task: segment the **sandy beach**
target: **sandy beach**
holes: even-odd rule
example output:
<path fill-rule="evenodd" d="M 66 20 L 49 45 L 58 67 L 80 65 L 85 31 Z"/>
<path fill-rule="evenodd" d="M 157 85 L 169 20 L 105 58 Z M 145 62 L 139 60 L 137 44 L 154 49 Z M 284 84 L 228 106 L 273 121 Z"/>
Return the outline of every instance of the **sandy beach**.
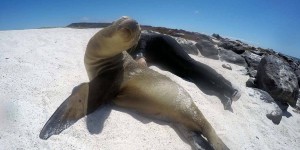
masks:
<path fill-rule="evenodd" d="M 0 31 L 0 145 L 0 149 L 87 149 L 118 150 L 123 149 L 138 150 L 142 149 L 149 150 L 187 150 L 191 149 L 190 145 L 173 129 L 171 124 L 156 120 L 146 118 L 139 114 L 111 106 L 105 106 L 87 117 L 83 118 L 60 134 L 53 136 L 47 140 L 41 140 L 38 135 L 43 126 L 57 108 L 70 94 L 74 86 L 88 81 L 83 61 L 85 49 L 88 41 L 99 29 L 84 29 L 54 28 L 52 29 L 40 29 L 22 30 Z M 190 55 L 195 59 L 212 67 L 242 91 L 242 95 L 240 99 L 232 104 L 233 111 L 224 110 L 222 103 L 216 96 L 209 96 L 200 91 L 193 83 L 185 81 L 169 72 L 161 70 L 154 66 L 149 67 L 169 77 L 186 89 L 193 99 L 195 103 L 215 129 L 217 133 L 230 149 L 235 150 L 257 149 L 272 150 L 295 150 L 300 148 L 300 114 L 293 112 L 290 106 L 287 113 L 285 113 L 279 125 L 275 124 L 265 116 L 269 105 L 264 103 L 253 89 L 247 88 L 245 84 L 249 77 L 244 73 L 246 68 L 231 64 L 232 70 L 225 69 L 221 65 L 229 63 L 198 56 Z"/>

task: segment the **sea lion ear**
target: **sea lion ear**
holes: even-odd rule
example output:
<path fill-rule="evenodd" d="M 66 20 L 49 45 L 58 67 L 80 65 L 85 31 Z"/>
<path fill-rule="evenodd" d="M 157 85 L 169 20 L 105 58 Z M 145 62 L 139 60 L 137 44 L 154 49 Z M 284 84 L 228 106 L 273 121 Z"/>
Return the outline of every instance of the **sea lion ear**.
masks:
<path fill-rule="evenodd" d="M 71 95 L 64 101 L 54 113 L 44 126 L 40 133 L 39 137 L 45 140 L 49 138 L 50 136 L 59 134 L 60 133 L 72 125 L 76 122 L 81 118 L 85 116 L 87 111 L 88 93 L 89 87 L 88 83 L 84 83 L 74 88 Z"/>
<path fill-rule="evenodd" d="M 129 19 L 131 17 L 127 16 L 122 16 L 121 19 Z"/>

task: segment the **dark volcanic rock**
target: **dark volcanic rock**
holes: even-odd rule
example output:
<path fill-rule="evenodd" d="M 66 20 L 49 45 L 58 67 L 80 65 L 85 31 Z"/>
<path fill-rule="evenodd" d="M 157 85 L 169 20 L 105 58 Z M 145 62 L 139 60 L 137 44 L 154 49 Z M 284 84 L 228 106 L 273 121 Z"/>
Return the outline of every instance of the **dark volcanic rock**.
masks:
<path fill-rule="evenodd" d="M 298 80 L 298 84 L 300 87 L 300 60 L 289 56 L 285 55 L 281 53 L 278 54 L 278 55 L 288 62 L 290 67 L 291 67 L 295 74 L 296 74 Z"/>
<path fill-rule="evenodd" d="M 251 76 L 246 82 L 246 87 L 250 87 L 255 88 L 257 87 L 256 83 L 256 79 L 255 78 L 251 78 Z"/>
<path fill-rule="evenodd" d="M 232 70 L 232 67 L 228 64 L 222 64 L 222 67 L 229 70 Z"/>
<path fill-rule="evenodd" d="M 192 32 L 179 29 L 173 29 L 162 27 L 156 27 L 145 25 L 141 25 L 142 30 L 150 30 L 161 33 L 161 34 L 165 34 L 170 35 L 175 37 L 179 37 L 197 42 L 200 40 L 206 40 L 210 41 L 211 39 L 211 37 L 207 35 L 195 32 Z"/>
<path fill-rule="evenodd" d="M 244 58 L 245 58 L 246 61 L 248 65 L 248 69 L 247 67 L 250 76 L 253 77 L 255 77 L 257 73 L 257 69 L 260 62 L 262 58 L 262 56 L 255 54 L 249 51 L 244 52 L 241 56 Z"/>
<path fill-rule="evenodd" d="M 246 51 L 246 52 L 241 55 L 241 56 L 245 58 L 246 61 L 250 68 L 251 67 L 255 69 L 253 70 L 257 70 L 259 64 L 262 58 L 262 56 L 249 52 L 251 51 Z"/>
<path fill-rule="evenodd" d="M 216 59 L 216 60 L 219 59 L 218 54 L 218 49 L 215 47 L 214 42 L 213 44 L 210 40 L 202 39 L 203 40 L 199 40 L 196 44 L 196 46 L 199 50 L 202 55 L 209 58 Z"/>
<path fill-rule="evenodd" d="M 220 59 L 225 61 L 231 63 L 242 66 L 245 66 L 246 68 L 247 64 L 244 58 L 239 55 L 235 53 L 230 50 L 220 49 L 219 52 Z"/>
<path fill-rule="evenodd" d="M 256 77 L 257 75 L 257 70 L 256 70 L 251 67 L 246 68 L 248 69 L 248 73 L 250 77 Z"/>
<path fill-rule="evenodd" d="M 219 40 L 224 39 L 218 34 L 214 34 L 216 33 L 212 34 L 212 37 L 214 37 Z"/>
<path fill-rule="evenodd" d="M 221 44 L 218 46 L 223 48 L 226 49 L 231 50 L 236 53 L 239 54 L 240 54 L 244 53 L 247 48 L 244 46 L 239 42 L 228 40 L 223 40 Z"/>
<path fill-rule="evenodd" d="M 297 77 L 298 81 L 298 85 L 300 86 L 300 69 L 299 69 L 295 71 L 295 73 Z"/>
<path fill-rule="evenodd" d="M 299 94 L 298 99 L 296 105 L 296 106 L 293 111 L 299 114 L 300 114 L 300 96 Z"/>
<path fill-rule="evenodd" d="M 257 84 L 259 88 L 263 90 L 268 92 L 276 101 L 279 101 L 283 103 L 287 103 L 292 106 L 295 106 L 298 96 L 299 89 L 298 82 L 297 78 L 293 71 L 288 65 L 288 64 L 277 57 L 272 55 L 271 55 L 264 57 L 261 61 L 258 67 L 257 74 Z"/>
<path fill-rule="evenodd" d="M 256 47 L 251 47 L 251 49 L 249 51 L 254 54 L 261 56 L 268 54 L 264 51 L 259 51 L 261 50 L 254 48 Z"/>

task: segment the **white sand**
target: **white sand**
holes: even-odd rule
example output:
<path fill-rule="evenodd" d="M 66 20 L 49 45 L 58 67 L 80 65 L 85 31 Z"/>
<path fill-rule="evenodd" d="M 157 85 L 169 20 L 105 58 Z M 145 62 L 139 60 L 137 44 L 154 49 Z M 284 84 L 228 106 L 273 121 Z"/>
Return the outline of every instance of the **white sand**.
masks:
<path fill-rule="evenodd" d="M 111 106 L 100 109 L 87 118 L 83 118 L 60 134 L 52 137 L 46 141 L 39 139 L 38 135 L 42 127 L 56 109 L 70 94 L 73 87 L 88 80 L 83 63 L 83 57 L 86 45 L 89 39 L 99 29 L 79 29 L 57 28 L 55 29 L 45 29 L 10 31 L 0 31 L 0 138 L 0 149 L 93 149 L 116 150 L 124 149 L 137 150 L 141 149 L 170 150 L 176 149 L 181 150 L 190 148 L 167 123 L 152 120 L 139 115 L 118 110 Z M 300 115 L 295 113 L 289 107 L 290 118 L 284 117 L 279 125 L 274 125 L 271 120 L 266 118 L 266 105 L 255 96 L 250 98 L 249 94 L 254 92 L 244 86 L 248 76 L 242 74 L 242 67 L 231 64 L 233 71 L 228 70 L 221 67 L 224 62 L 209 59 L 202 57 L 194 57 L 194 58 L 211 66 L 243 91 L 241 99 L 232 104 L 233 112 L 224 110 L 220 100 L 216 97 L 203 94 L 196 86 L 177 77 L 166 71 L 162 71 L 155 67 L 151 68 L 165 74 L 185 88 L 190 94 L 196 104 L 215 129 L 217 133 L 231 149 L 284 149 L 288 150 L 300 148 Z"/>

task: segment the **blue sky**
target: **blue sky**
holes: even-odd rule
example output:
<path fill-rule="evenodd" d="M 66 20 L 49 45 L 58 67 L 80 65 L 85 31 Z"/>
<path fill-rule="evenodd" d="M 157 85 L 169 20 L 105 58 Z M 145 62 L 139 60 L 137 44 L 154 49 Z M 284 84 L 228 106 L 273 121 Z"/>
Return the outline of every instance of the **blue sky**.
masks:
<path fill-rule="evenodd" d="M 25 29 L 44 27 L 58 27 L 65 26 L 73 22 L 110 22 L 124 15 L 130 16 L 134 18 L 142 24 L 157 26 L 162 26 L 189 30 L 208 34 L 217 33 L 223 36 L 239 39 L 248 43 L 265 48 L 271 48 L 277 51 L 296 57 L 300 58 L 300 0 L 138 0 L 135 1 L 131 0 L 107 0 L 103 1 L 99 0 L 69 0 L 65 1 L 61 0 L 1 0 L 0 5 L 0 30 Z"/>

